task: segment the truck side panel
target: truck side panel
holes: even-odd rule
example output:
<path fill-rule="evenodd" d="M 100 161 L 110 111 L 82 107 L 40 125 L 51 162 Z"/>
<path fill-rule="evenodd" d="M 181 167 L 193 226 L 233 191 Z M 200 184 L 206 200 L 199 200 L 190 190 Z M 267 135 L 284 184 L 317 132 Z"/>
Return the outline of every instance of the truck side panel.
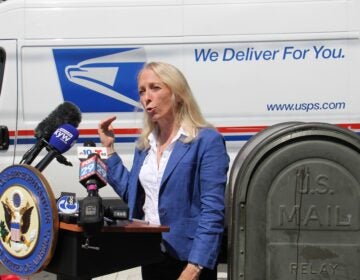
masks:
<path fill-rule="evenodd" d="M 8 41 L 12 39 L 11 50 L 0 98 L 1 123 L 9 126 L 13 143 L 17 144 L 14 162 L 18 163 L 23 155 L 35 142 L 32 129 L 57 106 L 64 101 L 71 101 L 80 107 L 83 115 L 78 146 L 88 139 L 98 143 L 97 126 L 99 120 L 113 114 L 117 115 L 117 150 L 123 157 L 126 165 L 131 166 L 132 154 L 142 121 L 142 112 L 138 105 L 136 74 L 143 63 L 156 60 L 166 61 L 179 67 L 187 77 L 204 115 L 226 138 L 229 155 L 233 159 L 244 143 L 253 135 L 269 125 L 286 121 L 318 121 L 335 123 L 360 132 L 358 91 L 360 84 L 357 74 L 360 64 L 359 17 L 360 1 L 292 1 L 276 0 L 254 1 L 237 0 L 221 1 L 210 0 L 104 1 L 97 2 L 84 0 L 78 1 L 11 0 L 0 4 L 0 26 L 8 26 L 0 29 L 0 47 L 9 48 Z M 76 191 L 84 196 L 85 192 L 78 182 L 79 161 L 76 156 L 76 147 L 64 154 L 74 164 L 72 168 L 63 166 L 54 161 L 44 172 L 57 195 L 62 191 Z M 11 163 L 11 150 L 16 149 L 13 144 L 6 154 L 8 159 L 1 164 L 0 170 Z M 102 188 L 102 196 L 115 196 L 111 188 Z"/>
<path fill-rule="evenodd" d="M 4 59 L 5 64 L 1 64 L 3 68 L 0 72 L 2 75 L 0 78 L 2 81 L 0 95 L 0 126 L 5 126 L 8 128 L 10 135 L 10 144 L 8 150 L 0 150 L 0 170 L 14 163 L 14 153 L 17 136 L 17 128 L 16 124 L 17 114 L 17 100 L 18 96 L 17 77 L 17 55 L 16 40 L 0 40 L 0 51 Z"/>
<path fill-rule="evenodd" d="M 242 145 L 253 135 L 264 127 L 283 121 L 320 121 L 346 125 L 358 131 L 359 113 L 357 109 L 360 101 L 357 97 L 357 89 L 360 85 L 355 72 L 350 70 L 360 64 L 358 40 L 324 40 L 316 41 L 238 43 L 228 42 L 223 43 L 142 45 L 109 44 L 100 46 L 87 44 L 72 46 L 55 45 L 49 46 L 27 46 L 22 49 L 23 71 L 23 91 L 21 96 L 24 128 L 27 129 L 43 118 L 43 114 L 64 100 L 73 102 L 79 106 L 83 114 L 83 120 L 80 126 L 81 136 L 79 145 L 86 140 L 99 141 L 96 134 L 98 120 L 114 114 L 118 116 L 117 126 L 118 147 L 127 165 L 131 166 L 134 141 L 141 126 L 142 112 L 136 105 L 138 100 L 136 81 L 137 70 L 147 61 L 166 61 L 179 67 L 186 75 L 203 112 L 208 120 L 220 130 L 226 138 L 230 155 L 233 158 Z M 61 167 L 54 163 L 46 171 L 56 184 L 61 182 L 63 172 L 56 172 L 60 168 L 76 177 L 78 168 Z M 76 150 L 72 149 L 68 153 L 77 167 L 78 161 L 75 156 Z M 18 149 L 19 157 L 26 151 Z M 129 99 L 123 102 L 122 95 Z"/>

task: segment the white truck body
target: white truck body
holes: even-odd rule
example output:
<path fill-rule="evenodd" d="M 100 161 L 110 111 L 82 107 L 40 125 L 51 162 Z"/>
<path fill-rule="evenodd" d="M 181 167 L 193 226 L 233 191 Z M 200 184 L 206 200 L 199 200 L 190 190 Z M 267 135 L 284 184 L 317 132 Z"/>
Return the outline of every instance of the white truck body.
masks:
<path fill-rule="evenodd" d="M 48 114 L 64 101 L 74 102 L 83 111 L 78 144 L 63 155 L 73 163 L 73 167 L 62 166 L 54 160 L 43 172 L 57 197 L 62 192 L 75 192 L 80 196 L 86 195 L 85 189 L 78 183 L 79 163 L 76 146 L 82 146 L 84 141 L 93 140 L 99 145 L 97 130 L 98 122 L 108 116 L 117 115 L 116 128 L 117 140 L 116 149 L 130 168 L 135 142 L 142 124 L 142 113 L 138 105 L 136 74 L 143 63 L 151 61 L 165 61 L 175 65 L 184 73 L 207 120 L 217 127 L 225 137 L 229 154 L 232 161 L 246 140 L 265 127 L 284 121 L 312 121 L 327 122 L 344 126 L 360 132 L 360 78 L 360 0 L 252 0 L 97 0 L 9 0 L 0 3 L 0 125 L 7 126 L 10 133 L 10 147 L 0 152 L 0 170 L 20 162 L 23 155 L 35 142 L 34 129 Z M 107 185 L 99 191 L 101 196 L 117 196 Z M 44 151 L 38 159 L 45 155 Z"/>

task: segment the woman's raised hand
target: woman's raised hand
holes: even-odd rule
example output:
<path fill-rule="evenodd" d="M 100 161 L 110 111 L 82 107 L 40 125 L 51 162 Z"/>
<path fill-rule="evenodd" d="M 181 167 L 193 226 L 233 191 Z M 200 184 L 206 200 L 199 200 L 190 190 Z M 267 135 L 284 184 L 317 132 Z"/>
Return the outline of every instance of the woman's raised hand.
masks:
<path fill-rule="evenodd" d="M 108 153 L 114 152 L 113 149 L 114 144 L 115 140 L 115 136 L 114 131 L 112 124 L 112 123 L 116 118 L 116 116 L 113 116 L 103 120 L 99 123 L 98 129 L 98 133 L 100 137 L 101 142 L 103 146 L 104 147 L 108 148 Z"/>

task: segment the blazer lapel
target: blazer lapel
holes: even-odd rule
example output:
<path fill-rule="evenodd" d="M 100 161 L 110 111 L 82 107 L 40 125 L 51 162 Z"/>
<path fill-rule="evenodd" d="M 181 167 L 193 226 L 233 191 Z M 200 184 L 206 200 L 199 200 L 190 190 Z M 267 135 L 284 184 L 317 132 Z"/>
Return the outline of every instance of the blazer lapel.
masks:
<path fill-rule="evenodd" d="M 146 156 L 147 156 L 148 152 L 148 149 L 140 151 L 139 158 L 137 162 L 136 163 L 134 173 L 136 176 L 134 177 L 138 177 L 138 176 L 140 172 L 140 170 L 142 166 Z"/>
<path fill-rule="evenodd" d="M 139 174 L 145 158 L 148 152 L 148 150 L 142 150 L 144 151 L 139 151 L 139 152 L 138 156 L 134 162 L 132 169 L 131 177 L 131 181 L 130 185 L 131 185 L 129 192 L 134 199 L 136 198 L 137 194 L 137 185 L 139 181 Z"/>
<path fill-rule="evenodd" d="M 145 151 L 138 151 L 139 154 L 134 162 L 132 169 L 131 179 L 129 191 L 129 200 L 128 202 L 130 210 L 130 214 L 129 212 L 131 218 L 141 218 L 141 212 L 143 202 L 141 196 L 141 191 L 139 194 L 139 186 L 138 188 L 139 180 L 139 174 L 145 158 L 148 152 L 148 150 L 143 150 Z"/>
<path fill-rule="evenodd" d="M 176 166 L 185 154 L 189 149 L 191 144 L 187 143 L 182 143 L 184 142 L 177 140 L 174 147 L 169 160 L 166 167 L 163 175 L 160 189 L 163 187 L 164 183 L 168 178 Z"/>

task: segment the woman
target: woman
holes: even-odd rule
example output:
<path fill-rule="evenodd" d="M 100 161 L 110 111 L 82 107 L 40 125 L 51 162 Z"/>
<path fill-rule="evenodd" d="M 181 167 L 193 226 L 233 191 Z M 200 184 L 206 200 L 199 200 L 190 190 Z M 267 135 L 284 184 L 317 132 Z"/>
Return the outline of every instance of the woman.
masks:
<path fill-rule="evenodd" d="M 224 196 L 229 160 L 222 136 L 205 121 L 183 74 L 174 66 L 159 62 L 153 62 L 145 65 L 138 75 L 138 85 L 140 100 L 144 110 L 144 125 L 136 147 L 132 169 L 128 171 L 114 149 L 114 136 L 112 123 L 117 117 L 111 117 L 99 123 L 99 135 L 103 146 L 107 147 L 109 156 L 106 162 L 109 168 L 108 175 L 108 182 L 121 197 L 128 203 L 131 218 L 143 219 L 152 224 L 168 225 L 171 232 L 163 233 L 161 248 L 164 254 L 164 260 L 159 263 L 143 266 L 142 275 L 144 280 L 173 279 L 216 279 L 216 262 L 220 248 L 224 224 Z"/>

